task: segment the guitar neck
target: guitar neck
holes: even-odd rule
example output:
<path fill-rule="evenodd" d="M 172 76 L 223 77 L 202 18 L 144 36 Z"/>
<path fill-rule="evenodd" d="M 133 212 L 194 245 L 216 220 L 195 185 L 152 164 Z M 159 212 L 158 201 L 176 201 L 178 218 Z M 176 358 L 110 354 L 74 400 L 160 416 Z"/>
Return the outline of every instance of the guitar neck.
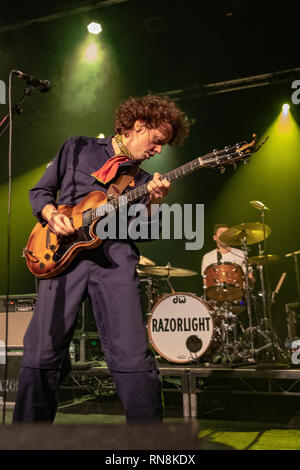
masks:
<path fill-rule="evenodd" d="M 161 176 L 161 179 L 165 179 L 170 182 L 174 181 L 193 172 L 202 167 L 216 167 L 221 166 L 230 160 L 232 156 L 238 154 L 238 150 L 242 144 L 237 144 L 234 146 L 230 146 L 226 147 L 222 150 L 215 150 L 203 156 L 197 158 Z M 116 210 L 123 206 L 131 204 L 141 198 L 148 193 L 147 187 L 149 183 L 147 183 L 136 188 L 117 198 L 110 200 L 108 204 L 102 205 L 93 210 L 92 220 L 101 217 L 111 211 Z M 240 153 L 238 158 L 242 158 Z M 255 140 L 249 146 L 254 144 Z"/>
<path fill-rule="evenodd" d="M 206 157 L 210 157 L 212 154 L 205 155 L 207 156 L 197 158 L 192 161 L 185 164 L 177 168 L 172 170 L 161 176 L 161 179 L 165 179 L 170 182 L 172 182 L 189 174 L 203 166 L 203 161 Z M 126 193 L 126 197 L 129 204 L 136 201 L 148 193 L 147 187 L 148 183 L 136 188 Z"/>

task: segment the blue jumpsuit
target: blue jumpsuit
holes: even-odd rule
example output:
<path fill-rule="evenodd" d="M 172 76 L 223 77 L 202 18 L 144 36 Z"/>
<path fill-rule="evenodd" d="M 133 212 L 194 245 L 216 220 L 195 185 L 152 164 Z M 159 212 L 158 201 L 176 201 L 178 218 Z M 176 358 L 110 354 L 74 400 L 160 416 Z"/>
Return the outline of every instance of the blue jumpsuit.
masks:
<path fill-rule="evenodd" d="M 69 267 L 60 275 L 54 278 L 41 280 L 39 286 L 39 293 L 35 311 L 24 337 L 24 350 L 13 422 L 53 421 L 57 410 L 59 387 L 71 370 L 68 350 L 74 331 L 77 316 L 81 303 L 86 295 L 90 296 L 102 347 L 126 415 L 127 420 L 147 420 L 162 419 L 161 386 L 158 372 L 155 362 L 149 352 L 146 332 L 142 315 L 138 280 L 135 267 L 139 260 L 139 251 L 130 239 L 125 240 L 105 240 L 98 248 L 81 252 L 77 255 Z M 102 166 L 114 153 L 110 137 L 103 139 L 80 137 L 69 138 L 64 144 L 37 184 L 30 192 L 30 199 L 34 214 L 41 223 L 45 223 L 41 217 L 42 208 L 47 204 L 77 204 L 91 191 L 100 190 L 106 192 L 107 187 L 99 183 L 91 174 Z M 153 176 L 141 170 L 135 178 L 135 186 L 147 183 Z M 117 176 L 128 169 L 132 163 L 128 162 L 120 165 Z M 56 203 L 58 190 L 60 194 Z"/>

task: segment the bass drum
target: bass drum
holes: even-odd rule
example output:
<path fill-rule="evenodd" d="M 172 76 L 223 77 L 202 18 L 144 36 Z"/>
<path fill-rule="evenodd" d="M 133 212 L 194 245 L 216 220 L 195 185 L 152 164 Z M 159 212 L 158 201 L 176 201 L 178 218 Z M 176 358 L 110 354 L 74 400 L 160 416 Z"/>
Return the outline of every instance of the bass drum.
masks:
<path fill-rule="evenodd" d="M 190 293 L 179 292 L 163 296 L 154 306 L 147 325 L 148 337 L 153 347 L 158 354 L 169 361 L 177 363 L 187 363 L 201 357 L 207 350 L 212 342 L 214 329 L 214 321 L 211 309 L 205 301 Z"/>

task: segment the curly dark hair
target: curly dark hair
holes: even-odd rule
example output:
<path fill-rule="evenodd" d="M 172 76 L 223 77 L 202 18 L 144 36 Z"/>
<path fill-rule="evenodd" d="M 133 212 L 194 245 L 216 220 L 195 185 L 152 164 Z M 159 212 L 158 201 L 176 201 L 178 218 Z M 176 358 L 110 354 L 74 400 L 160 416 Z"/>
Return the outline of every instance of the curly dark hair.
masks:
<path fill-rule="evenodd" d="M 173 134 L 171 141 L 168 143 L 171 145 L 181 145 L 190 132 L 191 123 L 185 113 L 179 109 L 173 101 L 172 102 L 168 96 L 162 96 L 149 94 L 143 97 L 131 97 L 128 99 L 115 110 L 114 124 L 115 132 L 119 134 L 123 134 L 127 131 L 133 128 L 135 121 L 140 120 L 144 122 L 148 128 L 158 128 L 162 123 L 167 122 L 172 126 Z"/>
<path fill-rule="evenodd" d="M 214 226 L 213 231 L 213 235 L 217 235 L 216 234 L 219 228 L 224 227 L 229 228 L 229 225 L 227 224 L 220 223 L 216 223 Z"/>

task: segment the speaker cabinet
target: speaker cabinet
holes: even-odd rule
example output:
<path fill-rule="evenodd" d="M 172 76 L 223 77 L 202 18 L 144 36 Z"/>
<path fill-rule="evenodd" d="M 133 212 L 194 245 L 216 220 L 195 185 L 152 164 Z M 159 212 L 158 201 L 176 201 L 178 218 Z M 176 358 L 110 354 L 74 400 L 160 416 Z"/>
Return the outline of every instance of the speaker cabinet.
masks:
<path fill-rule="evenodd" d="M 8 312 L 8 337 L 7 346 L 10 348 L 23 348 L 23 338 L 26 330 L 33 315 L 33 310 L 23 311 Z M 0 312 L 0 341 L 5 343 L 6 331 L 6 312 Z"/>
<path fill-rule="evenodd" d="M 2 353 L 0 356 L 0 400 L 1 402 L 6 392 L 6 401 L 9 403 L 15 403 L 18 389 L 18 378 L 22 360 L 23 355 L 23 351 L 16 351 L 12 352 L 8 351 L 7 356 L 7 371 L 5 365 L 5 357 Z"/>

